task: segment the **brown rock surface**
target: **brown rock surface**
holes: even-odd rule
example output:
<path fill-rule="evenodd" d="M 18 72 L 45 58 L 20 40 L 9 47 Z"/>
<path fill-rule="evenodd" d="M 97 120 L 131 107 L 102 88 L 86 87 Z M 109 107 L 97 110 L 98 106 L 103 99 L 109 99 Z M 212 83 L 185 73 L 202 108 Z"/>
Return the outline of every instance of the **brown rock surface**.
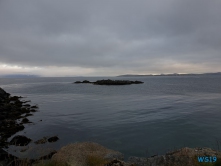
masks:
<path fill-rule="evenodd" d="M 136 165 L 137 166 L 147 166 L 145 165 L 152 166 L 200 166 L 204 164 L 206 163 L 199 163 L 198 160 L 198 156 L 216 156 L 218 160 L 216 163 L 211 164 L 210 162 L 211 166 L 215 165 L 216 166 L 220 165 L 221 153 L 220 151 L 213 150 L 210 148 L 190 148 L 186 147 L 184 148 L 183 148 L 169 152 L 164 155 L 151 157 L 149 158 L 130 157 L 129 159 L 129 163 L 132 163 Z"/>
<path fill-rule="evenodd" d="M 112 160 L 117 159 L 119 160 L 123 160 L 123 154 L 119 152 L 112 150 L 106 148 L 96 143 L 90 142 L 84 142 L 82 143 L 78 143 L 70 144 L 61 148 L 54 156 L 53 154 L 52 160 L 68 164 L 68 166 L 87 166 L 89 162 L 91 166 L 92 165 L 97 165 L 97 166 L 106 164 Z M 112 156 L 113 156 L 113 158 L 109 157 Z"/>

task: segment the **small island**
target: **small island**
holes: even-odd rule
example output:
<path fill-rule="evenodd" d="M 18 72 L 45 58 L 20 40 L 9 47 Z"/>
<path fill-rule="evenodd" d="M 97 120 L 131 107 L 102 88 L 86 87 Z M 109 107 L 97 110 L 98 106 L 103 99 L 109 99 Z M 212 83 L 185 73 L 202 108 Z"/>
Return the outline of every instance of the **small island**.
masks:
<path fill-rule="evenodd" d="M 140 84 L 144 83 L 140 81 L 136 81 L 122 80 L 113 80 L 107 79 L 109 80 L 98 80 L 95 82 L 91 82 L 87 80 L 81 81 L 83 82 L 79 81 L 74 82 L 75 84 L 84 83 L 88 83 L 96 85 L 125 85 L 136 84 Z"/>

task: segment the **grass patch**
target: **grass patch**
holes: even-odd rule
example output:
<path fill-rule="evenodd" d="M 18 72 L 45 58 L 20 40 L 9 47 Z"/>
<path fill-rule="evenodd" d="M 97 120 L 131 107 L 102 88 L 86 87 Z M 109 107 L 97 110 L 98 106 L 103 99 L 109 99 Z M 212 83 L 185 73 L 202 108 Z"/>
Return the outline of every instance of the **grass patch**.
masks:
<path fill-rule="evenodd" d="M 108 163 L 108 161 L 99 156 L 92 155 L 88 155 L 86 158 L 86 162 L 87 166 L 102 166 Z"/>

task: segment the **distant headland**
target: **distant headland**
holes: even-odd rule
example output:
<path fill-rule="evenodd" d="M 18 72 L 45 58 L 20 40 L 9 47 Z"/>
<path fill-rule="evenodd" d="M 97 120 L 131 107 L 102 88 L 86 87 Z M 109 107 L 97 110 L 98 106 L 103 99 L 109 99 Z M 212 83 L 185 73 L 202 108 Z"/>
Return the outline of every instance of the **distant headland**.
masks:
<path fill-rule="evenodd" d="M 221 72 L 216 72 L 218 73 L 208 73 L 196 74 L 192 73 L 188 74 L 181 74 L 177 73 L 169 74 L 155 74 L 157 75 L 153 74 L 143 75 L 136 74 L 132 74 L 120 75 L 116 77 L 140 77 L 155 76 L 188 76 L 203 75 L 221 75 Z"/>
<path fill-rule="evenodd" d="M 41 77 L 38 75 L 33 75 L 19 74 L 10 74 L 6 75 L 0 75 L 0 78 L 32 78 Z"/>

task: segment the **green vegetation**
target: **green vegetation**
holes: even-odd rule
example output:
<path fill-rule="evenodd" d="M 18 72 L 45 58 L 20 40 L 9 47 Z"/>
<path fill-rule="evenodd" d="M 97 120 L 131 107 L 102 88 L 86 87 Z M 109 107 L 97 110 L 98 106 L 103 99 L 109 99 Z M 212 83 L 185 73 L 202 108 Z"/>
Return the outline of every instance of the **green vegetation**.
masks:
<path fill-rule="evenodd" d="M 99 156 L 92 155 L 88 155 L 86 158 L 86 164 L 89 166 L 103 166 L 108 163 L 106 160 Z"/>

